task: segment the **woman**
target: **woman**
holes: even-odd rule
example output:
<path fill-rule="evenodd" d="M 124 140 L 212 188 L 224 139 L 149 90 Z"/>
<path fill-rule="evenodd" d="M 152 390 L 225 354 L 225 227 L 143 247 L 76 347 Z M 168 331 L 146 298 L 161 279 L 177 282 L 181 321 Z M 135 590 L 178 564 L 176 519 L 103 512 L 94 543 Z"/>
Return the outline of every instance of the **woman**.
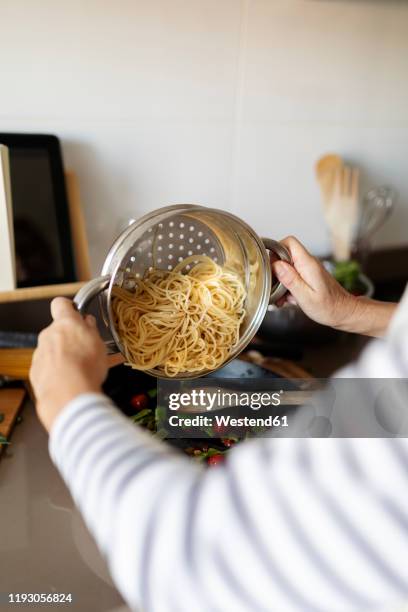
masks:
<path fill-rule="evenodd" d="M 405 561 L 408 539 L 408 511 L 405 492 L 408 482 L 408 442 L 404 439 L 261 439 L 236 446 L 222 467 L 207 471 L 129 423 L 100 391 L 107 371 L 107 359 L 92 316 L 83 320 L 68 301 L 58 297 L 52 304 L 53 324 L 41 333 L 31 369 L 31 381 L 37 397 L 37 414 L 50 434 L 50 452 L 108 563 L 117 587 L 133 609 L 166 611 L 319 610 L 326 612 L 375 609 L 403 601 L 408 595 L 408 566 Z M 394 317 L 396 306 L 349 295 L 337 283 L 294 237 L 282 241 L 290 250 L 294 265 L 276 261 L 274 271 L 301 308 L 316 321 L 342 330 L 386 337 L 370 344 L 357 364 L 350 366 L 340 374 L 348 376 L 408 378 L 408 295 L 403 299 Z M 400 395 L 401 406 L 406 406 L 406 396 Z"/>

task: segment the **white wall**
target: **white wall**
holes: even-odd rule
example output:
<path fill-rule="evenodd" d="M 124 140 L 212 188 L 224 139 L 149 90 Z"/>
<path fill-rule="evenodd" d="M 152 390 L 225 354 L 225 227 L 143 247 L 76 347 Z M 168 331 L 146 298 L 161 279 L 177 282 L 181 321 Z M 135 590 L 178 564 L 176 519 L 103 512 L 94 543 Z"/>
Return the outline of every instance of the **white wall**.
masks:
<path fill-rule="evenodd" d="M 277 238 L 294 232 L 318 253 L 328 246 L 312 167 L 316 159 L 325 152 L 336 151 L 363 167 L 363 188 L 389 182 L 401 192 L 400 207 L 381 234 L 379 244 L 408 243 L 408 0 L 0 0 L 0 130 L 54 132 L 62 137 L 66 164 L 79 174 L 95 270 L 100 266 L 105 252 L 126 217 L 135 217 L 164 204 L 189 201 L 225 208 L 243 217 L 262 234 Z"/>

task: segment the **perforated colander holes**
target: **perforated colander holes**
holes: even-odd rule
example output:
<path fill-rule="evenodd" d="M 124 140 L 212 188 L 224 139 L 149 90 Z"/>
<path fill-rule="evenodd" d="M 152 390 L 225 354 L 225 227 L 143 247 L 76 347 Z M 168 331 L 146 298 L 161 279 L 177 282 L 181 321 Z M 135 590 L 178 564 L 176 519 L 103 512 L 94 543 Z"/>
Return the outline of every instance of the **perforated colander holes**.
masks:
<path fill-rule="evenodd" d="M 188 232 L 193 233 L 197 230 L 194 224 L 189 225 L 182 221 L 179 222 L 171 221 L 168 224 L 169 233 L 167 237 L 172 238 L 176 237 L 182 240 L 185 238 L 185 231 L 188 230 Z M 204 235 L 202 231 L 199 231 L 197 235 L 201 237 Z M 175 234 L 174 230 L 178 230 L 181 233 Z M 159 226 L 160 228 L 160 223 Z M 163 223 L 162 226 L 163 228 Z"/>
<path fill-rule="evenodd" d="M 217 262 L 219 258 L 217 250 L 200 222 L 196 223 L 175 217 L 176 218 L 159 223 L 154 227 L 150 228 L 153 232 L 151 243 L 152 256 L 148 255 L 149 259 L 154 261 L 157 266 L 163 269 L 173 269 L 177 263 L 182 263 L 183 259 L 196 255 L 205 256 L 210 257 L 213 261 Z M 191 269 L 197 261 L 189 265 Z M 143 248 L 141 255 L 146 255 Z M 184 270 L 188 270 L 185 266 Z"/>

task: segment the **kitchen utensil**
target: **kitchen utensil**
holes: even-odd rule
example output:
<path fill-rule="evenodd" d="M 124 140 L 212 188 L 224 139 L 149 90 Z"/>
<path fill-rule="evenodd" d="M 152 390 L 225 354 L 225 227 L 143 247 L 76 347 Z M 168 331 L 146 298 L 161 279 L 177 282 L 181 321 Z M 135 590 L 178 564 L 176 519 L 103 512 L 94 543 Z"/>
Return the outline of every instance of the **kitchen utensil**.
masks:
<path fill-rule="evenodd" d="M 386 186 L 380 186 L 369 191 L 364 197 L 362 210 L 356 242 L 357 249 L 363 243 L 367 243 L 372 236 L 374 235 L 390 216 L 394 208 L 398 195 L 396 191 L 392 187 Z"/>
<path fill-rule="evenodd" d="M 98 294 L 104 323 L 113 337 L 107 348 L 112 352 L 125 351 L 115 327 L 111 304 L 112 288 L 118 286 L 132 290 L 150 267 L 170 270 L 190 255 L 207 255 L 219 264 L 231 267 L 239 273 L 247 291 L 246 316 L 242 324 L 239 343 L 233 348 L 228 361 L 237 356 L 250 341 L 257 331 L 264 317 L 269 303 L 275 303 L 287 291 L 280 282 L 272 284 L 270 261 L 267 249 L 286 261 L 291 261 L 288 251 L 276 241 L 269 239 L 261 239 L 247 224 L 228 212 L 189 204 L 180 204 L 159 209 L 145 216 L 125 229 L 112 246 L 103 265 L 102 275 L 86 284 L 75 296 L 74 302 L 81 313 L 85 313 L 91 300 Z M 193 378 L 210 372 L 204 371 L 199 373 L 185 373 L 175 378 Z M 162 372 L 152 368 L 148 373 L 158 377 L 165 377 Z M 191 267 L 186 265 L 185 272 Z"/>
<path fill-rule="evenodd" d="M 333 250 L 333 256 L 336 261 L 341 261 L 350 259 L 352 244 L 359 216 L 359 202 L 358 198 L 359 184 L 359 173 L 358 169 L 354 167 L 345 166 L 336 170 L 334 185 L 331 197 L 328 201 L 328 208 L 326 214 L 326 219 L 329 225 L 332 240 Z"/>
<path fill-rule="evenodd" d="M 323 208 L 325 216 L 329 208 L 329 205 L 331 200 L 334 187 L 336 172 L 338 169 L 343 167 L 343 161 L 341 157 L 335 154 L 328 154 L 318 160 L 315 167 L 316 177 L 319 184 L 323 204 Z"/>

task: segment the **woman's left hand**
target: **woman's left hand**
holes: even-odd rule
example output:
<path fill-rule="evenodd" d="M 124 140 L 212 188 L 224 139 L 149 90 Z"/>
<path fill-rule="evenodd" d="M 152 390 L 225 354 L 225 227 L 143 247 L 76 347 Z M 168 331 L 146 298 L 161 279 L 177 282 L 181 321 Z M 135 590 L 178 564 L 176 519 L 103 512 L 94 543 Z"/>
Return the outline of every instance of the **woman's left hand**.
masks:
<path fill-rule="evenodd" d="M 51 305 L 52 324 L 41 332 L 38 339 L 38 346 L 34 353 L 30 373 L 30 379 L 37 401 L 37 410 L 39 417 L 46 429 L 50 429 L 55 418 L 65 405 L 80 394 L 92 392 L 101 392 L 101 386 L 107 374 L 108 364 L 105 346 L 98 332 L 94 317 L 88 315 L 84 318 L 76 311 L 71 301 L 64 298 L 59 297 L 54 299 Z"/>

